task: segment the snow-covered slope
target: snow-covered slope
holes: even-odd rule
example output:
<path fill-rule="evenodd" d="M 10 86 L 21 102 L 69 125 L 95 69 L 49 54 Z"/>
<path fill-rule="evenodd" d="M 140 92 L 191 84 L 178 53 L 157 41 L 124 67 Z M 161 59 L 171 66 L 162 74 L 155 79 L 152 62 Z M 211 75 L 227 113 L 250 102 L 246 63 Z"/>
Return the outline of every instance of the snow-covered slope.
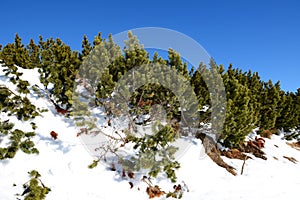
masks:
<path fill-rule="evenodd" d="M 42 175 L 41 179 L 45 185 L 51 188 L 51 192 L 47 195 L 47 199 L 54 200 L 69 199 L 74 200 L 78 199 L 97 200 L 129 199 L 136 200 L 149 199 L 146 190 L 147 185 L 143 182 L 138 180 L 132 180 L 135 184 L 131 190 L 127 180 L 123 179 L 117 172 L 108 170 L 105 166 L 100 165 L 92 170 L 87 167 L 94 160 L 81 142 L 80 137 L 76 137 L 77 131 L 71 119 L 67 119 L 56 113 L 52 105 L 45 99 L 32 95 L 30 99 L 36 106 L 50 109 L 42 117 L 38 117 L 34 120 L 38 126 L 37 133 L 34 141 L 40 151 L 39 155 L 27 155 L 19 151 L 14 159 L 0 161 L 0 200 L 7 200 L 16 199 L 15 194 L 23 191 L 22 184 L 29 180 L 27 172 L 36 169 Z M 224 169 L 219 167 L 208 157 L 201 156 L 202 146 L 200 141 L 196 141 L 180 159 L 181 167 L 178 171 L 178 183 L 184 182 L 190 191 L 184 193 L 183 199 L 195 200 L 202 199 L 208 200 L 225 199 L 231 200 L 240 199 L 246 200 L 261 199 L 270 199 L 274 200 L 285 199 L 298 199 L 298 189 L 300 185 L 300 164 L 291 162 L 282 156 L 293 157 L 300 162 L 300 151 L 292 148 L 279 136 L 274 136 L 270 139 L 266 139 L 265 150 L 268 160 L 253 158 L 246 161 L 243 175 L 239 175 L 244 161 L 224 158 L 226 162 L 238 170 L 238 176 L 233 176 Z M 37 70 L 23 70 L 24 74 L 22 78 L 27 80 L 32 84 L 39 84 Z M 160 179 L 156 182 L 164 191 L 171 191 L 173 186 L 168 180 Z M 0 72 L 0 84 L 5 85 L 13 89 L 14 85 Z M 10 121 L 15 123 L 17 128 L 30 129 L 12 117 Z M 58 140 L 53 140 L 50 135 L 51 130 L 58 133 Z M 6 117 L 1 116 L 1 120 Z"/>

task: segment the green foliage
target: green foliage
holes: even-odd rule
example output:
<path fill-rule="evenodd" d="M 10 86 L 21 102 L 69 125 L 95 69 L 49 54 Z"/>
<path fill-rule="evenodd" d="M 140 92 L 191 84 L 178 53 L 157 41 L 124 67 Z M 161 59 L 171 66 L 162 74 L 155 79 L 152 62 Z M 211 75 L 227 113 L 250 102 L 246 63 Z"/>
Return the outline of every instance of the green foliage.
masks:
<path fill-rule="evenodd" d="M 96 167 L 97 167 L 97 166 L 100 161 L 99 159 L 98 160 L 94 160 L 92 161 L 94 162 L 87 167 L 91 169 Z"/>
<path fill-rule="evenodd" d="M 7 121 L 0 121 L 0 139 L 4 138 L 8 138 L 9 142 L 6 147 L 1 147 L 0 150 L 0 160 L 6 159 L 7 158 L 12 159 L 16 154 L 19 149 L 25 153 L 30 154 L 34 153 L 37 154 L 38 150 L 33 146 L 35 146 L 32 140 L 31 142 L 31 139 L 35 136 L 35 132 L 22 132 L 24 131 L 18 129 L 14 129 L 14 124 L 10 123 Z"/>
<path fill-rule="evenodd" d="M 87 37 L 85 34 L 82 42 L 82 51 L 80 55 L 80 59 L 82 60 L 89 55 L 93 48 L 89 42 Z"/>
<path fill-rule="evenodd" d="M 208 89 L 206 84 L 201 74 L 201 71 L 205 76 L 204 72 L 205 66 L 202 64 L 200 64 L 199 69 L 193 73 L 192 72 L 191 83 L 192 87 L 193 85 L 194 90 L 199 102 L 199 108 L 202 109 L 204 105 L 205 106 L 210 105 L 210 98 Z"/>
<path fill-rule="evenodd" d="M 253 114 L 255 117 L 255 124 L 258 128 L 260 125 L 260 111 L 262 108 L 262 98 L 261 94 L 263 93 L 263 82 L 261 81 L 259 76 L 257 72 L 253 73 L 252 74 L 250 70 L 247 74 L 245 85 L 249 88 L 250 96 L 250 100 L 249 104 L 253 107 L 254 112 Z"/>
<path fill-rule="evenodd" d="M 275 125 L 277 129 L 283 128 L 285 131 L 289 131 L 291 129 L 296 127 L 297 125 L 297 119 L 295 111 L 295 107 L 293 103 L 294 98 L 294 94 L 293 93 L 289 93 L 285 94 L 286 93 L 282 93 L 280 94 L 281 104 L 281 110 L 280 114 L 276 119 L 276 123 Z"/>
<path fill-rule="evenodd" d="M 78 96 L 76 91 L 72 101 L 74 102 L 72 109 L 71 115 L 72 115 L 75 121 L 75 125 L 78 127 L 85 128 L 88 130 L 92 130 L 92 129 L 96 128 L 95 121 L 95 119 L 91 118 L 91 112 L 89 109 L 88 103 L 83 101 L 80 101 L 79 98 L 79 93 Z"/>
<path fill-rule="evenodd" d="M 14 43 L 5 45 L 1 51 L 0 55 L 0 59 L 1 61 L 2 59 L 6 66 L 10 66 L 12 67 L 15 65 L 25 68 L 32 68 L 32 66 L 30 64 L 30 58 L 29 53 L 26 48 L 22 43 L 22 41 L 18 34 L 16 34 Z M 13 67 L 11 70 L 13 71 Z"/>
<path fill-rule="evenodd" d="M 149 57 L 142 45 L 138 45 L 138 40 L 129 34 L 129 40 L 125 49 L 125 62 L 127 67 L 125 71 L 130 70 L 126 74 L 126 78 L 127 82 L 119 82 L 119 88 L 124 88 L 121 92 L 126 91 L 123 96 L 128 96 L 126 92 L 130 92 L 130 104 L 133 108 L 130 112 L 134 115 L 142 115 L 149 114 L 151 107 L 155 105 L 160 105 L 166 113 L 166 116 L 168 120 L 176 119 L 177 121 L 181 121 L 180 102 L 183 110 L 183 106 L 190 107 L 198 100 L 196 99 L 192 99 L 193 96 L 189 93 L 191 91 L 185 86 L 189 85 L 188 81 L 190 80 L 188 73 L 187 64 L 182 62 L 180 54 L 171 49 L 168 50 L 168 60 L 164 60 L 155 53 L 151 61 Z"/>
<path fill-rule="evenodd" d="M 114 91 L 115 83 L 116 82 L 113 82 L 112 76 L 113 75 L 109 74 L 109 69 L 107 68 L 105 68 L 101 76 L 101 84 L 99 84 L 96 90 L 96 97 L 100 98 L 104 98 L 105 99 L 111 96 L 112 92 Z"/>
<path fill-rule="evenodd" d="M 29 44 L 26 46 L 28 47 L 26 47 L 29 54 L 30 60 L 30 68 L 39 68 L 40 66 L 41 61 L 40 60 L 40 49 L 39 45 L 35 43 L 33 39 L 31 39 Z"/>
<path fill-rule="evenodd" d="M 132 162 L 137 163 L 135 166 L 135 170 L 146 169 L 150 170 L 148 171 L 149 176 L 156 177 L 159 173 L 164 172 L 169 179 L 173 182 L 176 182 L 176 178 L 175 170 L 180 168 L 180 164 L 175 160 L 174 155 L 178 149 L 170 145 L 178 136 L 176 132 L 171 126 L 158 124 L 158 130 L 155 134 L 151 135 L 147 135 L 144 137 L 137 137 L 133 135 L 129 135 L 128 138 L 129 142 L 134 142 L 134 149 L 138 149 L 138 153 L 137 158 L 132 158 Z"/>
<path fill-rule="evenodd" d="M 14 115 L 20 120 L 28 121 L 29 120 L 35 118 L 35 117 L 40 115 L 35 105 L 33 105 L 27 97 L 23 97 L 13 92 L 6 87 L 4 86 L 0 86 L 0 111 L 6 113 L 10 116 Z"/>
<path fill-rule="evenodd" d="M 50 96 L 60 107 L 64 107 L 68 109 L 72 106 L 72 102 L 73 92 L 75 82 L 74 82 L 79 68 L 81 64 L 79 57 L 78 52 L 72 51 L 70 47 L 62 42 L 58 37 L 55 41 L 53 38 L 51 38 L 44 41 L 42 37 L 40 37 L 39 45 L 40 53 L 40 62 L 39 66 L 40 80 L 47 90 L 50 83 L 55 87 L 49 88 Z"/>
<path fill-rule="evenodd" d="M 163 171 L 172 181 L 176 180 L 175 170 L 180 166 L 174 159 L 176 148 L 169 145 L 177 138 L 177 132 L 171 126 L 172 120 L 186 125 L 181 111 L 188 107 L 201 109 L 205 106 L 209 106 L 208 111 L 202 113 L 197 123 L 208 122 L 212 110 L 217 107 L 220 112 L 225 112 L 224 108 L 212 101 L 213 97 L 219 100 L 226 96 L 217 96 L 220 83 L 216 82 L 215 75 L 221 74 L 226 90 L 227 106 L 225 123 L 221 133 L 217 132 L 220 136 L 219 140 L 227 147 L 237 146 L 253 128 L 258 127 L 262 130 L 274 129 L 295 130 L 297 131 L 289 137 L 298 137 L 298 131 L 300 127 L 300 89 L 295 93 L 282 91 L 279 82 L 274 85 L 272 81 L 263 82 L 257 73 L 245 72 L 239 69 L 233 69 L 232 64 L 226 71 L 222 65 L 218 66 L 211 59 L 210 68 L 201 63 L 197 71 L 193 69 L 189 72 L 187 64 L 182 61 L 180 54 L 172 49 L 168 49 L 168 57 L 164 59 L 155 53 L 152 59 L 139 41 L 130 31 L 124 49 L 115 44 L 111 34 L 107 39 L 103 39 L 100 32 L 90 44 L 85 34 L 82 43 L 82 49 L 80 53 L 74 51 L 59 39 L 50 38 L 45 40 L 41 37 L 37 45 L 32 39 L 26 47 L 22 42 L 21 38 L 17 34 L 13 43 L 0 48 L 0 62 L 5 75 L 10 77 L 10 81 L 16 85 L 16 93 L 4 86 L 0 86 L 0 111 L 10 116 L 15 116 L 20 120 L 27 121 L 33 119 L 43 111 L 35 107 L 26 96 L 30 93 L 29 81 L 23 80 L 17 66 L 27 69 L 38 68 L 40 75 L 40 80 L 52 100 L 61 107 L 68 109 L 73 108 L 72 114 L 78 127 L 83 127 L 90 131 L 96 128 L 96 119 L 92 118 L 90 108 L 98 106 L 104 107 L 109 119 L 118 116 L 116 113 L 129 116 L 134 125 L 143 126 L 156 121 L 152 111 L 158 108 L 166 114 L 165 126 L 157 125 L 158 129 L 153 130 L 154 135 L 147 135 L 141 138 L 130 135 L 128 140 L 133 143 L 138 153 L 136 158 L 139 164 L 135 167 L 141 169 L 147 169 L 150 175 L 155 177 Z M 27 133 L 14 128 L 13 124 L 3 121 L 0 124 L 0 139 L 6 137 L 10 140 L 8 146 L 0 150 L 1 159 L 12 158 L 19 149 L 26 153 L 38 153 L 30 139 L 35 135 L 32 131 Z M 131 97 L 121 106 L 115 105 L 113 101 L 116 86 L 123 91 L 122 95 Z M 191 84 L 198 99 L 189 98 L 191 95 L 185 87 L 179 84 L 184 79 Z M 87 91 L 83 94 L 74 94 L 74 88 L 75 80 L 82 84 Z M 182 78 L 178 80 L 167 73 L 165 69 L 170 69 Z M 95 160 L 89 167 L 96 167 L 99 160 Z M 152 116 L 142 121 L 140 120 L 146 114 Z M 32 123 L 32 128 L 36 130 L 36 124 Z M 122 82 L 124 77 L 129 80 Z M 141 72 L 135 69 L 145 69 Z M 192 112 L 188 117 L 193 118 Z M 222 127 L 219 123 L 215 127 Z M 219 117 L 217 112 L 215 118 Z M 37 88 L 32 88 L 37 92 Z M 181 102 L 186 102 L 182 106 Z M 213 127 L 211 132 L 215 132 Z M 117 86 L 121 83 L 122 87 Z"/>
<path fill-rule="evenodd" d="M 189 191 L 186 185 L 185 184 L 184 182 L 184 186 L 179 185 L 181 184 L 175 185 L 173 187 L 174 191 L 171 191 L 166 194 L 166 198 L 173 197 L 171 198 L 181 199 L 183 196 L 183 194 L 186 190 L 187 192 Z"/>
<path fill-rule="evenodd" d="M 297 113 L 296 117 L 297 121 L 297 127 L 300 131 L 300 88 L 298 88 L 294 99 L 295 108 L 295 112 Z"/>
<path fill-rule="evenodd" d="M 38 171 L 34 170 L 33 170 L 29 172 L 28 172 L 30 179 L 29 181 L 23 184 L 24 191 L 21 196 L 24 196 L 24 200 L 42 200 L 46 198 L 46 196 L 51 190 L 50 188 L 46 187 L 40 179 L 41 176 Z M 17 194 L 17 196 L 20 196 L 20 194 Z"/>
<path fill-rule="evenodd" d="M 222 136 L 221 134 L 220 140 L 225 146 L 229 147 L 233 147 L 237 146 L 240 142 L 244 141 L 246 135 L 248 135 L 255 126 L 254 124 L 256 120 L 253 105 L 250 104 L 250 92 L 247 86 L 241 84 L 238 77 L 241 74 L 236 70 L 235 70 L 230 66 L 229 68 L 223 76 L 223 80 L 225 85 L 227 96 L 227 103 L 226 118 L 224 126 Z"/>
<path fill-rule="evenodd" d="M 3 51 L 0 52 L 0 58 L 2 61 L 2 69 L 4 73 L 5 71 L 5 76 L 10 77 L 10 81 L 17 86 L 18 93 L 29 94 L 29 85 L 28 81 L 24 80 L 21 79 L 22 73 L 18 71 L 18 67 L 16 66 L 24 66 L 24 68 L 29 68 L 30 62 L 29 54 L 24 46 L 21 42 L 21 40 L 17 34 L 15 44 L 9 44 L 4 47 Z M 21 54 L 27 55 L 26 56 L 26 58 L 22 58 Z"/>
<path fill-rule="evenodd" d="M 18 120 L 23 121 L 27 121 L 31 120 L 40 115 L 43 110 L 41 110 L 31 103 L 27 96 L 30 92 L 30 85 L 28 81 L 21 79 L 22 75 L 18 70 L 17 64 L 26 68 L 30 68 L 30 54 L 21 42 L 21 40 L 17 34 L 14 44 L 10 44 L 6 45 L 0 55 L 3 60 L 2 69 L 7 77 L 10 77 L 11 82 L 16 85 L 16 92 L 12 91 L 4 85 L 0 85 L 0 110 L 1 114 L 8 117 L 12 116 L 16 116 Z M 7 143 L 2 144 L 0 150 L 0 159 L 13 158 L 19 150 L 20 150 L 27 154 L 38 153 L 38 151 L 35 147 L 34 143 L 31 139 L 35 136 L 35 132 L 25 132 L 19 129 L 14 129 L 14 124 L 10 123 L 9 124 L 9 120 L 0 121 L 0 134 L 1 144 L 3 139 Z M 32 121 L 31 123 L 32 129 L 36 129 L 36 125 Z"/>
<path fill-rule="evenodd" d="M 290 140 L 291 139 L 300 139 L 300 94 L 299 96 L 300 89 L 298 89 L 296 93 L 290 92 L 285 92 L 287 93 L 281 92 L 281 94 L 280 115 L 277 117 L 276 122 L 276 128 L 278 129 L 282 129 L 287 132 L 291 132 L 290 134 L 286 135 L 286 139 Z"/>
<path fill-rule="evenodd" d="M 114 74 L 116 73 L 119 77 L 119 73 L 117 70 L 116 64 L 122 57 L 120 48 L 114 42 L 110 34 L 108 41 L 102 39 L 100 34 L 95 37 L 93 47 L 89 44 L 86 36 L 83 41 L 83 48 L 81 56 L 82 58 L 82 65 L 79 71 L 78 77 L 84 80 L 85 84 L 85 88 L 88 84 L 91 89 L 90 92 L 93 97 L 94 94 L 97 102 L 101 104 L 103 103 L 102 100 L 110 97 L 115 86 Z"/>
<path fill-rule="evenodd" d="M 170 67 L 171 68 L 175 70 L 182 75 L 187 79 L 189 79 L 189 73 L 187 65 L 187 63 L 183 63 L 182 59 L 179 53 L 173 50 L 174 49 L 169 49 L 168 52 L 168 58 L 167 62 Z"/>
<path fill-rule="evenodd" d="M 276 127 L 275 126 L 277 117 L 279 116 L 281 111 L 280 109 L 280 105 L 279 105 L 281 100 L 280 97 L 280 84 L 278 81 L 274 86 L 271 80 L 265 83 L 264 84 L 264 89 L 262 94 L 261 95 L 261 99 L 260 120 L 260 129 L 263 130 L 269 130 Z"/>
<path fill-rule="evenodd" d="M 199 102 L 199 111 L 200 117 L 198 123 L 201 128 L 208 129 L 207 124 L 209 121 L 212 125 L 210 130 L 205 130 L 210 132 L 218 138 L 222 133 L 223 129 L 224 117 L 224 112 L 226 112 L 226 97 L 225 90 L 221 75 L 223 74 L 224 70 L 223 65 L 217 66 L 213 59 L 210 59 L 209 67 L 201 63 L 200 63 L 199 67 L 196 72 L 191 71 L 192 78 L 191 82 L 194 87 L 194 90 L 198 98 Z M 212 113 L 214 116 L 213 118 L 211 117 Z"/>
<path fill-rule="evenodd" d="M 21 79 L 22 73 L 18 72 L 18 70 L 16 66 L 6 66 L 5 63 L 3 67 L 3 71 L 6 72 L 5 76 L 14 75 L 10 77 L 10 81 L 17 86 L 17 92 L 25 94 L 29 94 L 29 87 L 30 85 L 28 81 L 27 80 L 23 80 Z M 4 67 L 8 67 L 6 68 L 4 68 Z"/>
<path fill-rule="evenodd" d="M 164 60 L 155 53 L 151 61 L 149 55 L 142 45 L 139 43 L 138 39 L 129 32 L 127 41 L 122 53 L 120 49 L 114 42 L 111 36 L 106 40 L 101 38 L 101 34 L 95 37 L 93 44 L 95 46 L 90 45 L 86 37 L 84 37 L 82 54 L 83 64 L 79 72 L 79 76 L 81 80 L 77 81 L 86 89 L 84 95 L 79 94 L 80 98 L 73 98 L 75 105 L 72 115 L 75 117 L 77 126 L 87 128 L 90 132 L 95 126 L 94 121 L 90 118 L 91 114 L 89 110 L 91 106 L 100 105 L 104 107 L 109 119 L 118 116 L 117 112 L 122 112 L 122 114 L 129 118 L 134 125 L 130 124 L 129 126 L 144 126 L 157 120 L 154 114 L 159 105 L 160 111 L 165 111 L 169 123 L 175 118 L 177 122 L 181 120 L 180 105 L 180 100 L 186 104 L 181 108 L 184 110 L 186 106 L 192 107 L 196 99 L 186 99 L 182 100 L 182 96 L 191 96 L 187 89 L 190 78 L 188 74 L 187 64 L 182 62 L 180 55 L 170 48 L 168 52 L 168 59 Z M 136 170 L 141 170 L 145 169 L 149 170 L 149 174 L 156 177 L 160 172 L 164 172 L 172 181 L 176 181 L 175 169 L 179 168 L 179 163 L 175 161 L 174 155 L 177 149 L 169 145 L 178 137 L 177 132 L 169 124 L 154 131 L 154 135 L 141 138 L 135 137 L 132 135 L 128 138 L 129 142 L 133 142 L 135 147 L 138 151 L 136 160 Z M 99 160 L 95 160 L 88 168 L 96 167 Z M 173 72 L 172 76 L 166 76 L 166 68 Z M 182 82 L 185 77 L 186 86 L 180 87 L 180 81 Z M 146 114 L 150 114 L 151 118 L 141 120 Z M 179 99 L 172 91 L 172 87 L 178 93 Z M 115 89 L 122 92 L 116 94 L 112 95 Z M 120 96 L 120 106 L 115 104 Z M 155 156 L 159 156 L 161 159 L 155 161 Z M 181 76 L 179 81 L 175 75 Z M 95 103 L 90 101 L 95 97 Z M 164 116 L 158 119 L 162 120 Z"/>

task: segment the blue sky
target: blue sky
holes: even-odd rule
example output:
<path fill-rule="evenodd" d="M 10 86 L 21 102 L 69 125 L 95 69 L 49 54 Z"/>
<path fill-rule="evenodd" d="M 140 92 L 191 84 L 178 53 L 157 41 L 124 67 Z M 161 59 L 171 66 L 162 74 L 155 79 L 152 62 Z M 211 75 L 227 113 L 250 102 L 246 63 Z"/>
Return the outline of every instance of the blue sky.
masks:
<path fill-rule="evenodd" d="M 92 40 L 98 32 L 102 32 L 105 37 L 110 33 L 114 34 L 131 29 L 142 27 L 162 27 L 172 29 L 190 36 L 203 46 L 218 64 L 222 64 L 226 67 L 231 63 L 236 67 L 246 70 L 258 71 L 263 80 L 281 81 L 281 85 L 284 90 L 295 91 L 300 87 L 300 64 L 299 60 L 300 56 L 300 2 L 296 0 L 287 0 L 283 1 L 273 0 L 195 0 L 191 1 L 163 0 L 144 1 L 140 0 L 116 1 L 87 0 L 83 1 L 29 1 L 1 0 L 0 5 L 1 20 L 0 29 L 0 44 L 5 44 L 13 42 L 15 34 L 19 33 L 25 44 L 32 38 L 38 41 L 38 36 L 60 38 L 74 49 L 80 50 L 84 33 Z"/>

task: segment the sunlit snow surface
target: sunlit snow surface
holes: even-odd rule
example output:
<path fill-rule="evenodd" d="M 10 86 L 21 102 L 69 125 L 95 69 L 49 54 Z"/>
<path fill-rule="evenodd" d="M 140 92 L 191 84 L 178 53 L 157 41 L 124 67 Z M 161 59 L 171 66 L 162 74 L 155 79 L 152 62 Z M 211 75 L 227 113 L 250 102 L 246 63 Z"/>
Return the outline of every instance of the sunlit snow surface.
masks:
<path fill-rule="evenodd" d="M 15 193 L 23 193 L 22 185 L 29 179 L 27 172 L 36 169 L 42 175 L 41 179 L 45 185 L 52 188 L 46 199 L 55 200 L 80 200 L 84 199 L 91 200 L 109 200 L 126 199 L 137 200 L 148 199 L 146 192 L 147 185 L 138 178 L 131 180 L 135 185 L 131 190 L 127 180 L 122 179 L 117 172 L 108 170 L 105 166 L 101 165 L 93 169 L 88 169 L 88 165 L 92 163 L 93 158 L 82 143 L 80 137 L 75 137 L 78 132 L 71 120 L 55 113 L 53 106 L 44 98 L 39 98 L 35 95 L 29 95 L 30 99 L 37 107 L 50 109 L 42 117 L 38 117 L 34 120 L 38 126 L 37 133 L 34 141 L 41 154 L 37 155 L 28 155 L 18 151 L 14 159 L 0 161 L 0 200 L 7 200 L 16 199 Z M 234 200 L 238 199 L 249 200 L 258 199 L 267 200 L 298 199 L 300 184 L 300 163 L 295 164 L 282 157 L 284 156 L 293 157 L 300 162 L 300 152 L 288 146 L 281 136 L 273 135 L 271 140 L 267 139 L 264 150 L 267 155 L 267 161 L 253 157 L 245 162 L 244 175 L 239 175 L 244 161 L 224 158 L 226 162 L 237 169 L 238 174 L 235 178 L 224 169 L 219 167 L 208 157 L 203 155 L 203 149 L 200 141 L 196 141 L 179 160 L 181 167 L 178 171 L 178 184 L 184 181 L 189 188 L 189 192 L 185 192 L 182 199 L 193 200 L 203 199 L 208 200 Z M 39 80 L 37 70 L 21 70 L 25 74 L 21 77 L 33 84 L 39 84 Z M 153 179 L 153 184 L 158 184 L 165 191 L 171 191 L 173 184 L 163 178 L 159 178 L 156 183 Z M 12 89 L 16 88 L 3 74 L 0 69 L 0 85 L 5 85 Z M 30 126 L 22 124 L 14 118 L 10 118 L 10 122 L 14 122 L 17 128 L 24 130 L 30 130 Z M 58 140 L 53 140 L 50 135 L 51 130 L 58 133 Z M 1 120 L 7 119 L 6 115 L 1 114 Z"/>

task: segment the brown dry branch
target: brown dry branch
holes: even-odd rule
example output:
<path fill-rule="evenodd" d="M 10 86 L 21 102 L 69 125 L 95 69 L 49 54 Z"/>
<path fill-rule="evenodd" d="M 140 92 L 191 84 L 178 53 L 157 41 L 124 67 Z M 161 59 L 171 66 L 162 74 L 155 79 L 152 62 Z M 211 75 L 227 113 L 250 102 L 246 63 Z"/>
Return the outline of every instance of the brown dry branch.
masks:
<path fill-rule="evenodd" d="M 247 158 L 245 156 L 243 163 L 241 171 L 241 175 L 243 175 L 245 164 Z"/>
<path fill-rule="evenodd" d="M 221 157 L 221 152 L 220 152 L 212 138 L 203 133 L 199 133 L 199 132 L 195 134 L 195 136 L 196 138 L 201 140 L 205 149 L 206 154 L 218 165 L 221 167 L 225 168 L 228 172 L 235 176 L 237 175 L 236 170 L 235 168 L 227 164 Z"/>
<path fill-rule="evenodd" d="M 283 158 L 284 158 L 295 164 L 297 164 L 298 161 L 294 158 L 293 157 L 283 156 Z"/>
<path fill-rule="evenodd" d="M 48 90 L 46 88 L 45 90 L 41 88 L 37 85 L 35 84 L 34 86 L 38 88 L 46 94 L 46 98 L 55 106 L 56 112 L 63 115 L 70 114 L 70 111 L 60 107 L 52 98 L 51 100 L 51 95 L 50 95 Z"/>
<path fill-rule="evenodd" d="M 290 143 L 286 143 L 293 148 L 295 148 L 295 149 L 300 151 L 300 141 L 296 142 Z"/>

